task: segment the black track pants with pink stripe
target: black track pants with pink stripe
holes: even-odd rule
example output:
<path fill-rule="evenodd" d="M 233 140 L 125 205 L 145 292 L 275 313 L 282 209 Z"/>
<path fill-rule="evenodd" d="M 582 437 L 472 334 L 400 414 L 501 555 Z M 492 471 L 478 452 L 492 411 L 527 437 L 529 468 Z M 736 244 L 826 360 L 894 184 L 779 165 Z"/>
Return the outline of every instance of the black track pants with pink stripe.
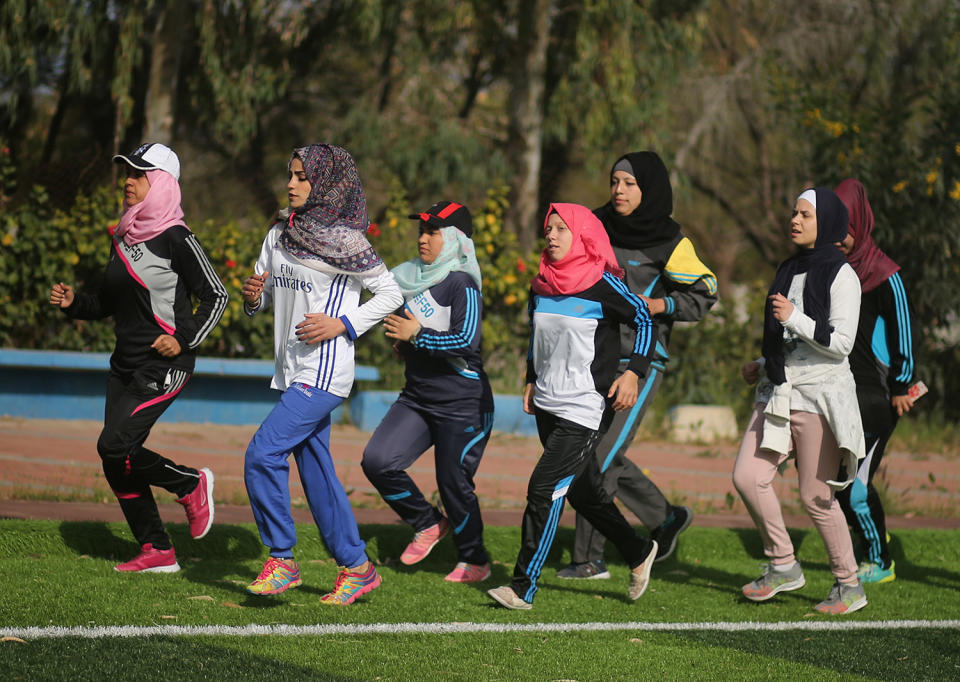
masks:
<path fill-rule="evenodd" d="M 133 534 L 139 544 L 151 543 L 155 548 L 168 549 L 171 543 L 161 521 L 150 486 L 160 486 L 180 498 L 193 491 L 200 480 L 196 469 L 180 465 L 143 446 L 154 424 L 176 397 L 191 375 L 183 370 L 163 365 L 149 365 L 127 376 L 111 371 L 107 387 L 103 429 L 98 440 L 97 447 L 107 481 L 115 494 Z"/>

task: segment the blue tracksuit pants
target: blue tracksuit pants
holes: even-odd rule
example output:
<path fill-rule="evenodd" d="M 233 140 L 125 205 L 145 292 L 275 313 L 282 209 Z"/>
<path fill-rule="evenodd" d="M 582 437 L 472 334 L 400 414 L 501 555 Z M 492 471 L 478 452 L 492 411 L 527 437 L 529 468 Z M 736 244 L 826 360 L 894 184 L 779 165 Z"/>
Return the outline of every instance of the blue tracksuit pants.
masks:
<path fill-rule="evenodd" d="M 249 445 L 245 456 L 244 477 L 255 520 L 263 543 L 270 549 L 270 556 L 290 559 L 297 537 L 290 507 L 289 474 L 289 454 L 293 454 L 309 506 L 326 548 L 339 565 L 353 568 L 367 561 L 364 542 L 360 537 L 356 521 L 346 493 L 336 474 L 329 448 L 331 413 L 344 399 L 304 384 L 294 384 L 284 391 L 278 403 L 258 429 Z"/>

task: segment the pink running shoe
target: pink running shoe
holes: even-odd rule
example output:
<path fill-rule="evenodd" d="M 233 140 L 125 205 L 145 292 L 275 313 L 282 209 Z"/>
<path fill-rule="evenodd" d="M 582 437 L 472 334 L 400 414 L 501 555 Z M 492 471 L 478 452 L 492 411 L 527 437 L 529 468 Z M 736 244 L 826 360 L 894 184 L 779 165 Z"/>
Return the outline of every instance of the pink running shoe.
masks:
<path fill-rule="evenodd" d="M 401 562 L 406 565 L 410 565 L 415 564 L 423 560 L 440 540 L 448 534 L 449 530 L 449 524 L 446 518 L 441 517 L 440 521 L 436 524 L 423 530 L 416 532 L 413 539 L 404 550 L 400 558 Z"/>
<path fill-rule="evenodd" d="M 178 572 L 180 567 L 176 559 L 174 548 L 164 549 L 155 549 L 151 543 L 147 543 L 141 546 L 141 553 L 129 561 L 115 566 L 114 570 L 119 572 L 168 573 Z"/>
<path fill-rule="evenodd" d="M 454 570 L 445 577 L 446 581 L 462 583 L 471 583 L 482 582 L 491 576 L 491 568 L 490 563 L 478 564 L 472 564 L 465 562 L 458 562 Z"/>
<path fill-rule="evenodd" d="M 202 468 L 199 473 L 199 483 L 192 492 L 177 500 L 178 503 L 184 506 L 189 525 L 190 534 L 195 539 L 203 538 L 209 531 L 214 520 L 214 502 L 213 498 L 214 476 L 210 468 Z"/>

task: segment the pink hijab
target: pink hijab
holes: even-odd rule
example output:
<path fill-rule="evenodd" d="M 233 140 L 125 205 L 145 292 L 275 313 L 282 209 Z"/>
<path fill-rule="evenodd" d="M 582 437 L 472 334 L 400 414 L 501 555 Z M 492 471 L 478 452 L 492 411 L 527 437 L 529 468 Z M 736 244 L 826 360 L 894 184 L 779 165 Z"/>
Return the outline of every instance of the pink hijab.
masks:
<path fill-rule="evenodd" d="M 160 170 L 145 171 L 150 187 L 144 201 L 125 208 L 120 220 L 112 234 L 123 238 L 128 247 L 149 240 L 175 225 L 181 225 L 185 227 L 181 205 L 181 191 L 177 180 L 168 172 Z"/>
<path fill-rule="evenodd" d="M 618 265 L 607 234 L 600 221 L 591 210 L 581 205 L 565 203 L 554 203 L 549 206 L 544 226 L 553 212 L 557 212 L 572 232 L 573 240 L 569 251 L 561 260 L 554 262 L 543 250 L 540 261 L 539 273 L 532 283 L 533 290 L 539 295 L 571 295 L 586 290 L 600 280 L 605 271 L 620 277 L 624 272 Z"/>
<path fill-rule="evenodd" d="M 857 179 L 847 178 L 836 187 L 835 192 L 847 208 L 850 217 L 849 232 L 854 239 L 853 249 L 846 257 L 860 279 L 862 291 L 865 293 L 875 289 L 901 268 L 877 246 L 872 237 L 874 226 L 874 218 L 864 186 Z"/>

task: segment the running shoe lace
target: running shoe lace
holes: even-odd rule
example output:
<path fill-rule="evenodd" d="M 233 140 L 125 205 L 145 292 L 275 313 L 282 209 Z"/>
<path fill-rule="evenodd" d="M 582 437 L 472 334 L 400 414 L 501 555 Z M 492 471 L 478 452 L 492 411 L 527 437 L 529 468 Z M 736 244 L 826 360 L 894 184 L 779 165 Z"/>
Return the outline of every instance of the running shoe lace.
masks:
<path fill-rule="evenodd" d="M 263 580 L 270 576 L 281 562 L 280 558 L 270 557 L 265 564 L 263 569 L 258 576 L 258 580 Z"/>

